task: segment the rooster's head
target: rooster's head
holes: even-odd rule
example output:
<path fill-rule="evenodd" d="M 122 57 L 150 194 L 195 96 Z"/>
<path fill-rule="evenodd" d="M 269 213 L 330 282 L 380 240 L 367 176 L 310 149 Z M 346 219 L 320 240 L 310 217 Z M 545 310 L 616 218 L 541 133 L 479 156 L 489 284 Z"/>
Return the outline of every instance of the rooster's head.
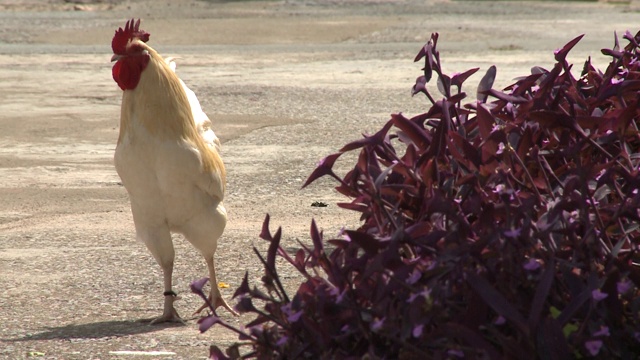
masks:
<path fill-rule="evenodd" d="M 112 70 L 113 78 L 122 90 L 135 89 L 140 79 L 140 75 L 147 65 L 149 61 L 149 56 L 147 48 L 144 44 L 149 40 L 150 34 L 144 31 L 139 29 L 140 20 L 135 21 L 131 18 L 126 24 L 124 29 L 120 27 L 116 32 L 112 40 L 112 49 L 114 54 L 111 61 L 117 61 Z"/>

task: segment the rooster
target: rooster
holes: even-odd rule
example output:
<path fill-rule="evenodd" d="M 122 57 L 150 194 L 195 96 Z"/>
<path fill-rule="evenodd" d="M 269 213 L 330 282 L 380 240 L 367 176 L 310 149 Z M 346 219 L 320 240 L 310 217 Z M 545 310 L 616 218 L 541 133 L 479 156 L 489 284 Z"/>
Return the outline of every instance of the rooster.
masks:
<path fill-rule="evenodd" d="M 181 233 L 204 257 L 208 267 L 211 284 L 210 301 L 214 308 L 223 307 L 237 315 L 220 294 L 217 284 L 214 261 L 217 242 L 226 225 L 227 215 L 223 202 L 226 180 L 225 167 L 219 154 L 219 141 L 210 127 L 211 123 L 202 110 L 196 96 L 175 73 L 175 61 L 163 58 L 147 44 L 150 34 L 139 28 L 140 22 L 132 19 L 115 32 L 112 43 L 114 65 L 112 71 L 113 78 L 123 91 L 119 135 L 114 157 L 115 167 L 129 195 L 137 238 L 145 244 L 162 269 L 164 282 L 164 313 L 152 322 L 183 322 L 173 305 L 177 297 L 172 288 L 174 253 L 171 232 Z M 196 313 L 206 308 L 206 303 Z"/>

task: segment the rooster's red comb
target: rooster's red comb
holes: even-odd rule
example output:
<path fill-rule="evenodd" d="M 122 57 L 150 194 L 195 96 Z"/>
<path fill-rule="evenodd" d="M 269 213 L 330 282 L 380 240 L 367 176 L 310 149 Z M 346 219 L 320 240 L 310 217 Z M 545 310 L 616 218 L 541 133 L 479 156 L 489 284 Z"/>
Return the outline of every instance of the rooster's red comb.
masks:
<path fill-rule="evenodd" d="M 115 54 L 125 54 L 126 50 L 126 46 L 129 41 L 134 38 L 137 38 L 145 42 L 149 41 L 150 34 L 144 31 L 139 29 L 140 19 L 136 20 L 132 19 L 126 22 L 126 24 L 124 29 L 120 27 L 116 32 L 112 40 L 112 49 Z"/>

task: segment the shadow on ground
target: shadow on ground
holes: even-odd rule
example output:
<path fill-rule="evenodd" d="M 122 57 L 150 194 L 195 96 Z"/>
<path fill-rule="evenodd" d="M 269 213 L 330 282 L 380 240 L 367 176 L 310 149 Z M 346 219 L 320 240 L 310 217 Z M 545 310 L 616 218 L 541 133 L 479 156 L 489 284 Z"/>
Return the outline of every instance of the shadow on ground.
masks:
<path fill-rule="evenodd" d="M 180 327 L 185 326 L 181 324 L 172 324 L 168 323 L 151 325 L 150 320 L 141 320 L 133 321 L 129 320 L 117 321 L 108 321 L 77 325 L 69 325 L 58 327 L 47 327 L 45 331 L 39 333 L 16 338 L 2 339 L 0 340 L 11 342 L 42 340 L 71 339 L 96 339 L 108 337 L 118 337 L 148 333 L 159 331 L 167 328 Z"/>

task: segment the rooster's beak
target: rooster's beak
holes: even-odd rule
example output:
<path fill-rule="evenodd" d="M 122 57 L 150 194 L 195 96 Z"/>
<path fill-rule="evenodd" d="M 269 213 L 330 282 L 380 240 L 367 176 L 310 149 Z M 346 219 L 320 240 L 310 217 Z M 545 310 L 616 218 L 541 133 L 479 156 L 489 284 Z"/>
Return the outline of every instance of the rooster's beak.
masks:
<path fill-rule="evenodd" d="M 111 62 L 117 61 L 118 60 L 123 57 L 123 56 L 116 54 L 114 54 L 111 59 Z"/>

